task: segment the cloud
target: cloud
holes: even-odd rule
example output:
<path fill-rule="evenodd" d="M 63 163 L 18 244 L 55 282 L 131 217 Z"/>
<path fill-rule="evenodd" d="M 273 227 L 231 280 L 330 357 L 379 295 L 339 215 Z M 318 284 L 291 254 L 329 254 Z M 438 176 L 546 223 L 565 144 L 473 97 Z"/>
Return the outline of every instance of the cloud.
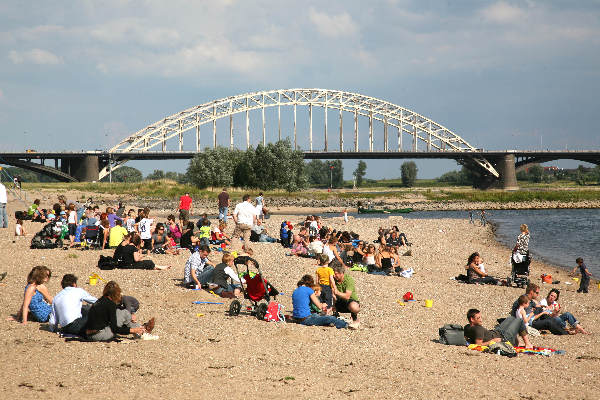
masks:
<path fill-rule="evenodd" d="M 135 43 L 150 46 L 172 45 L 177 43 L 180 39 L 180 35 L 178 31 L 174 29 L 164 28 L 152 24 L 148 21 L 140 20 L 136 18 L 124 18 L 93 27 L 90 32 L 90 37 L 101 42 L 112 44 L 127 44 Z"/>
<path fill-rule="evenodd" d="M 486 8 L 481 11 L 482 16 L 488 21 L 498 23 L 515 23 L 522 19 L 526 15 L 525 11 L 517 7 L 513 6 L 502 1 L 494 4 Z"/>
<path fill-rule="evenodd" d="M 49 65 L 54 65 L 63 64 L 62 58 L 46 50 L 36 48 L 28 51 L 24 51 L 20 52 L 15 50 L 11 50 L 8 56 L 11 61 L 15 64 L 26 64 Z"/>
<path fill-rule="evenodd" d="M 309 19 L 315 26 L 322 35 L 334 38 L 338 37 L 353 36 L 358 32 L 358 26 L 349 14 L 345 12 L 338 15 L 330 16 L 324 13 L 320 13 L 312 7 L 309 10 Z"/>
<path fill-rule="evenodd" d="M 4 94 L 1 88 L 0 91 L 0 100 L 3 100 L 4 98 Z"/>

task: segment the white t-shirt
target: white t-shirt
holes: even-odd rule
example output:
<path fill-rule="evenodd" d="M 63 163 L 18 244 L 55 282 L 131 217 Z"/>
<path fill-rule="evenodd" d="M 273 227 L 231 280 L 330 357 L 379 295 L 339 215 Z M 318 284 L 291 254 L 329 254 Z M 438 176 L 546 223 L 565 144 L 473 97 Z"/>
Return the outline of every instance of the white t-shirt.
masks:
<path fill-rule="evenodd" d="M 153 222 L 153 219 L 145 218 L 144 218 L 139 222 L 138 226 L 140 234 L 140 238 L 143 239 L 151 239 L 151 226 Z"/>
<path fill-rule="evenodd" d="M 68 217 L 68 223 L 71 224 L 76 224 L 77 222 L 77 212 L 75 211 L 70 211 Z"/>
<path fill-rule="evenodd" d="M 22 226 L 20 224 L 16 224 L 15 227 L 15 235 L 17 236 L 21 236 L 22 234 Z"/>
<path fill-rule="evenodd" d="M 257 214 L 256 209 L 251 203 L 247 201 L 242 202 L 237 204 L 234 210 L 234 214 L 237 218 L 238 224 L 243 224 L 247 225 L 252 226 L 254 222 L 254 218 Z"/>
<path fill-rule="evenodd" d="M 128 218 L 126 221 L 126 228 L 128 232 L 135 232 L 135 219 L 133 218 Z"/>

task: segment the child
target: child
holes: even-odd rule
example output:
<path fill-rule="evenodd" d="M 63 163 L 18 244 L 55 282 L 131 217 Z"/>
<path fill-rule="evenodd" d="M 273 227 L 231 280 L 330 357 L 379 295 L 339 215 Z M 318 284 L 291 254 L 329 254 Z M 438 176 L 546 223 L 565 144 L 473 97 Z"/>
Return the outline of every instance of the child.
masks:
<path fill-rule="evenodd" d="M 182 233 L 182 235 L 180 241 L 180 247 L 183 248 L 192 249 L 193 247 L 193 242 L 195 242 L 196 241 L 192 239 L 194 231 L 194 223 L 190 221 L 184 221 L 184 224 L 185 228 Z"/>
<path fill-rule="evenodd" d="M 346 224 L 348 223 L 348 218 L 347 209 L 344 209 L 342 213 L 345 225 Z"/>
<path fill-rule="evenodd" d="M 215 267 L 213 271 L 211 281 L 217 286 L 214 290 L 214 292 L 222 297 L 235 297 L 239 296 L 241 292 L 239 284 L 245 281 L 237 276 L 233 268 L 234 266 L 234 256 L 230 253 L 225 253 L 222 258 L 222 262 Z M 227 283 L 230 278 L 231 283 Z"/>
<path fill-rule="evenodd" d="M 73 247 L 75 244 L 75 237 L 77 226 L 77 213 L 75 210 L 75 206 L 72 202 L 70 205 L 69 203 L 68 220 L 68 231 L 70 243 L 69 247 Z"/>
<path fill-rule="evenodd" d="M 26 233 L 23 227 L 23 222 L 21 219 L 17 219 L 16 225 L 15 228 L 15 236 L 25 236 L 26 234 Z"/>
<path fill-rule="evenodd" d="M 290 234 L 289 225 L 290 225 L 289 221 L 285 221 L 281 223 L 280 235 L 280 239 L 281 243 L 284 248 L 289 248 L 290 246 Z"/>
<path fill-rule="evenodd" d="M 316 284 L 310 287 L 313 289 L 314 293 L 317 297 L 318 298 L 320 298 L 322 294 L 321 288 L 322 286 Z M 321 314 L 322 310 L 314 304 L 315 303 L 310 302 L 310 308 L 311 314 Z"/>
<path fill-rule="evenodd" d="M 328 266 L 329 258 L 326 254 L 319 254 L 318 259 L 319 263 L 316 272 L 317 281 L 320 286 L 320 290 L 321 294 L 318 296 L 321 302 L 327 304 L 328 313 L 331 309 L 333 304 L 333 294 L 332 287 L 334 284 L 334 274 L 333 269 Z"/>
<path fill-rule="evenodd" d="M 140 233 L 140 237 L 144 243 L 143 249 L 152 250 L 152 240 L 153 226 L 154 220 L 150 216 L 150 209 L 146 207 L 141 214 L 141 219 L 138 224 L 138 228 Z"/>
<path fill-rule="evenodd" d="M 127 231 L 130 233 L 136 233 L 136 229 L 135 224 L 136 224 L 135 217 L 135 211 L 134 209 L 130 209 L 127 216 L 125 223 Z"/>
<path fill-rule="evenodd" d="M 211 228 L 210 227 L 210 222 L 207 218 L 203 218 L 201 221 L 201 225 L 199 228 L 198 236 L 201 245 L 209 245 Z"/>
<path fill-rule="evenodd" d="M 576 273 L 577 268 L 579 268 L 581 276 L 579 289 L 576 291 L 579 293 L 588 293 L 591 274 L 592 273 L 588 270 L 581 257 L 576 259 L 577 266 L 573 268 L 572 274 Z"/>
<path fill-rule="evenodd" d="M 528 306 L 530 302 L 529 298 L 525 295 L 521 295 L 518 299 L 519 308 L 517 309 L 515 313 L 515 317 L 523 320 L 525 324 L 526 325 L 530 325 L 530 322 L 533 322 L 533 313 L 529 314 L 526 313 L 526 309 Z"/>

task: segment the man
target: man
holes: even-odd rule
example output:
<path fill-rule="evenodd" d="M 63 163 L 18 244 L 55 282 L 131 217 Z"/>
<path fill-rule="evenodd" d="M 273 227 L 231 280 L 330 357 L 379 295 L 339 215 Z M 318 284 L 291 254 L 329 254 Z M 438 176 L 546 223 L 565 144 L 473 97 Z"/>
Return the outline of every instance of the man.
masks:
<path fill-rule="evenodd" d="M 184 195 L 180 197 L 179 210 L 179 215 L 180 225 L 183 225 L 183 221 L 187 221 L 190 219 L 190 215 L 192 211 L 192 199 L 187 191 Z"/>
<path fill-rule="evenodd" d="M 352 326 L 355 330 L 360 325 L 357 314 L 360 312 L 360 306 L 354 279 L 349 275 L 345 273 L 345 266 L 340 263 L 336 258 L 328 265 L 334 270 L 334 279 L 336 284 L 332 288 L 332 292 L 336 299 L 335 306 L 336 312 L 341 313 L 349 312 L 353 321 Z"/>
<path fill-rule="evenodd" d="M 7 202 L 7 195 L 5 186 L 0 182 L 0 228 L 7 228 L 8 226 L 8 218 L 6 210 Z"/>
<path fill-rule="evenodd" d="M 78 334 L 83 330 L 87 321 L 87 315 L 91 304 L 95 303 L 97 299 L 82 288 L 77 287 L 77 277 L 72 274 L 67 274 L 62 277 L 61 285 L 63 289 L 53 298 L 52 309 L 49 319 L 49 324 L 52 331 L 60 331 L 61 333 Z M 82 305 L 83 300 L 90 304 Z"/>
<path fill-rule="evenodd" d="M 543 307 L 538 305 L 536 301 L 540 294 L 540 287 L 534 283 L 529 283 L 526 289 L 526 295 L 530 301 L 529 305 L 525 310 L 526 314 L 534 313 L 534 319 L 531 325 L 534 328 L 538 330 L 547 330 L 556 335 L 567 335 L 569 333 L 557 320 L 547 313 L 545 311 Z M 518 298 L 513 304 L 510 315 L 514 318 L 519 307 Z"/>
<path fill-rule="evenodd" d="M 218 196 L 218 204 L 219 214 L 218 218 L 222 221 L 227 222 L 228 207 L 230 206 L 230 200 L 229 195 L 227 192 L 226 188 L 223 188 L 223 190 Z"/>
<path fill-rule="evenodd" d="M 199 288 L 203 285 L 207 284 L 211 278 L 214 267 L 207 258 L 211 251 L 209 247 L 205 245 L 197 246 L 197 250 L 191 254 L 186 263 L 184 270 L 184 285 L 187 287 Z"/>
<path fill-rule="evenodd" d="M 526 327 L 522 320 L 512 317 L 505 319 L 502 324 L 498 325 L 495 330 L 487 330 L 482 325 L 482 319 L 481 312 L 476 309 L 470 309 L 467 314 L 467 319 L 469 324 L 464 327 L 464 334 L 465 338 L 470 344 L 474 344 L 488 346 L 493 343 L 505 340 L 509 341 L 512 345 L 517 345 L 517 333 L 521 336 L 526 348 L 533 348 L 529 340 Z"/>
<path fill-rule="evenodd" d="M 244 241 L 244 246 L 241 248 L 248 247 L 250 244 L 251 227 L 256 224 L 257 219 L 256 208 L 250 203 L 250 194 L 244 194 L 242 202 L 237 204 L 234 210 L 233 218 L 236 225 L 232 237 L 232 246 L 234 242 L 238 243 L 241 235 Z"/>
<path fill-rule="evenodd" d="M 252 232 L 254 232 L 258 237 L 257 241 L 260 242 L 267 242 L 274 243 L 278 240 L 268 235 L 267 229 L 262 225 L 261 220 L 257 218 L 256 223 L 252 228 Z"/>

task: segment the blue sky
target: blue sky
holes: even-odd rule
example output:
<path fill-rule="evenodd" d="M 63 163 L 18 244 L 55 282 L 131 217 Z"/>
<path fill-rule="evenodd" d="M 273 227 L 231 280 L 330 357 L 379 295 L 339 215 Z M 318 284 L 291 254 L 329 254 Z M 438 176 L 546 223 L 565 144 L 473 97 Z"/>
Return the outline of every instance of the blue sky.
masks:
<path fill-rule="evenodd" d="M 489 149 L 600 149 L 598 94 L 600 90 L 600 1 L 521 1 L 269 1 L 106 1 L 77 1 L 62 9 L 57 3 L 4 1 L 0 3 L 0 142 L 1 151 L 105 149 L 147 125 L 189 107 L 231 95 L 270 89 L 312 87 L 352 91 L 383 99 L 418 112 L 451 129 L 474 146 Z M 399 161 L 368 161 L 367 176 L 374 178 L 399 176 Z M 417 161 L 421 177 L 434 177 L 457 167 L 452 161 Z M 131 162 L 146 173 L 155 168 L 184 171 L 184 162 Z M 345 176 L 350 177 L 356 162 L 345 162 Z"/>

